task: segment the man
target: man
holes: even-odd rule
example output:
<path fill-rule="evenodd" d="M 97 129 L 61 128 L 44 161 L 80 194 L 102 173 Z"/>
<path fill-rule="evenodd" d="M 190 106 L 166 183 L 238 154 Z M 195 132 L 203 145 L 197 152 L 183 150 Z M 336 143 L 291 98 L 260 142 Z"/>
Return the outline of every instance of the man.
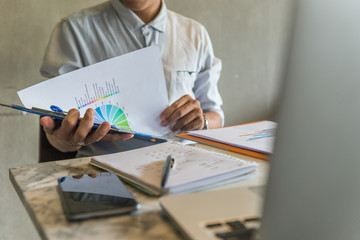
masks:
<path fill-rule="evenodd" d="M 173 131 L 184 130 L 192 130 L 221 127 L 223 123 L 222 101 L 217 86 L 221 70 L 221 61 L 214 56 L 211 41 L 204 27 L 191 19 L 182 16 L 167 9 L 164 2 L 160 0 L 113 0 L 82 11 L 60 20 L 53 32 L 41 68 L 41 73 L 47 77 L 52 77 L 126 53 L 152 45 L 159 45 L 161 52 L 170 106 L 162 112 L 159 117 L 163 126 L 170 125 Z M 88 109 L 77 128 L 77 123 L 80 117 L 77 109 L 71 109 L 59 128 L 55 126 L 55 122 L 50 117 L 43 117 L 40 121 L 52 146 L 63 152 L 78 151 L 78 156 L 96 155 L 125 150 L 148 145 L 148 143 L 132 138 L 133 134 L 108 134 L 111 125 L 106 121 L 94 132 L 89 134 L 93 124 L 94 110 Z"/>

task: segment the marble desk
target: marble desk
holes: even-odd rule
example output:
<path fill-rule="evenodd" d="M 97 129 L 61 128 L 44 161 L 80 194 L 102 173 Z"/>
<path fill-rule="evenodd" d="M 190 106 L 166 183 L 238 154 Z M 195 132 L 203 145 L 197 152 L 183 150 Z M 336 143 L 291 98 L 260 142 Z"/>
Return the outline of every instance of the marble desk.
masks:
<path fill-rule="evenodd" d="M 89 164 L 90 158 L 79 158 L 67 160 L 36 164 L 26 165 L 10 169 L 10 179 L 38 232 L 42 239 L 60 240 L 65 239 L 85 239 L 89 240 L 94 239 L 143 239 L 170 240 L 181 239 L 181 235 L 162 214 L 157 197 L 151 197 L 128 185 L 127 186 L 137 200 L 141 205 L 141 209 L 130 215 L 122 215 L 75 222 L 68 222 L 65 217 L 57 190 L 57 178 L 64 176 L 94 173 L 102 171 Z M 222 187 L 225 188 L 243 186 L 256 186 L 265 184 L 268 167 L 267 162 L 249 157 L 216 149 L 215 151 L 226 153 L 251 161 L 255 161 L 259 163 L 257 171 L 253 176 L 246 180 L 233 184 Z M 209 149 L 206 145 L 201 147 Z"/>

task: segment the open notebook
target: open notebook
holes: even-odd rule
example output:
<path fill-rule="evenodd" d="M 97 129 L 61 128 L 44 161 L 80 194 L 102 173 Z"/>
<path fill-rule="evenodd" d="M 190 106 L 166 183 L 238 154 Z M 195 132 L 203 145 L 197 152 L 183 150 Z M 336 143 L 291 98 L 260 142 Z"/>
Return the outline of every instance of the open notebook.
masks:
<path fill-rule="evenodd" d="M 103 169 L 113 172 L 129 183 L 151 195 L 162 195 L 172 193 L 180 193 L 197 191 L 207 189 L 242 180 L 256 169 L 257 164 L 227 155 L 214 152 L 174 142 L 164 143 L 129 151 L 97 156 L 93 157 L 89 163 Z M 175 167 L 171 169 L 169 178 L 165 186 L 161 188 L 161 177 L 165 159 L 170 154 L 175 160 Z"/>

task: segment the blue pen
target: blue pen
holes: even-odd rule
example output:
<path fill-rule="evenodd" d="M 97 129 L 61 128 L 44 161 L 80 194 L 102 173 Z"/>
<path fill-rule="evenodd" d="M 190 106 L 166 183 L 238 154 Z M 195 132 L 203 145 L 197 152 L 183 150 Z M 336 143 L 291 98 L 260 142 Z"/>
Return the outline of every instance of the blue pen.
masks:
<path fill-rule="evenodd" d="M 52 110 L 47 110 L 39 108 L 32 107 L 31 109 L 18 105 L 10 104 L 12 105 L 4 104 L 0 103 L 0 106 L 8 107 L 14 109 L 19 110 L 30 113 L 35 114 L 42 116 L 48 116 L 55 119 L 59 120 L 63 120 L 67 115 L 67 112 L 62 110 L 61 108 L 55 105 L 51 105 L 50 108 Z M 136 137 L 144 140 L 148 140 L 152 142 L 156 142 L 158 143 L 167 141 L 166 139 L 154 137 L 153 136 L 139 133 L 137 133 L 131 130 L 119 128 L 116 126 L 112 125 L 109 132 L 112 133 L 131 133 L 136 135 Z M 93 126 L 93 130 L 101 125 L 101 123 L 94 123 Z M 79 121 L 78 124 L 80 123 Z"/>
<path fill-rule="evenodd" d="M 148 135 L 140 133 L 134 133 L 134 137 L 138 139 L 140 139 L 150 141 L 155 143 L 155 142 L 159 143 L 163 142 L 167 142 L 167 140 L 163 138 L 151 136 L 152 135 Z"/>
<path fill-rule="evenodd" d="M 35 108 L 29 109 L 22 106 L 16 105 L 9 105 L 0 103 L 0 106 L 3 106 L 26 112 L 27 112 L 40 115 L 43 116 L 48 116 L 57 119 L 61 120 L 65 118 L 66 116 L 66 114 L 64 113 L 51 111 L 43 109 Z"/>
<path fill-rule="evenodd" d="M 64 111 L 60 108 L 54 105 L 51 106 L 52 111 L 33 107 L 33 108 L 30 109 L 22 106 L 11 104 L 13 105 L 4 104 L 0 103 L 0 106 L 2 106 L 14 109 L 19 110 L 30 113 L 35 114 L 42 116 L 46 116 L 59 120 L 63 120 L 67 115 L 65 111 Z M 120 129 L 114 128 L 112 127 L 109 132 L 116 133 L 126 132 L 127 133 L 134 133 L 127 130 Z M 94 123 L 93 128 L 94 129 L 100 126 L 102 124 L 96 123 Z"/>

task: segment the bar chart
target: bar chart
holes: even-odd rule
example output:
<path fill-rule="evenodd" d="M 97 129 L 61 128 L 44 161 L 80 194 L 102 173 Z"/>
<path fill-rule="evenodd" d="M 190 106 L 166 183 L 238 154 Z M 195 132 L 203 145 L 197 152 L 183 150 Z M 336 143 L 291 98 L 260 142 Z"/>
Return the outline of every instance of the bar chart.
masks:
<path fill-rule="evenodd" d="M 96 82 L 92 84 L 92 88 L 89 89 L 88 83 L 84 85 L 85 90 L 85 94 L 83 96 L 79 97 L 75 97 L 75 100 L 77 107 L 79 110 L 89 105 L 107 98 L 120 93 L 120 89 L 118 85 L 116 85 L 114 77 L 111 82 L 107 81 L 105 81 L 103 85 L 101 85 L 97 83 Z"/>

